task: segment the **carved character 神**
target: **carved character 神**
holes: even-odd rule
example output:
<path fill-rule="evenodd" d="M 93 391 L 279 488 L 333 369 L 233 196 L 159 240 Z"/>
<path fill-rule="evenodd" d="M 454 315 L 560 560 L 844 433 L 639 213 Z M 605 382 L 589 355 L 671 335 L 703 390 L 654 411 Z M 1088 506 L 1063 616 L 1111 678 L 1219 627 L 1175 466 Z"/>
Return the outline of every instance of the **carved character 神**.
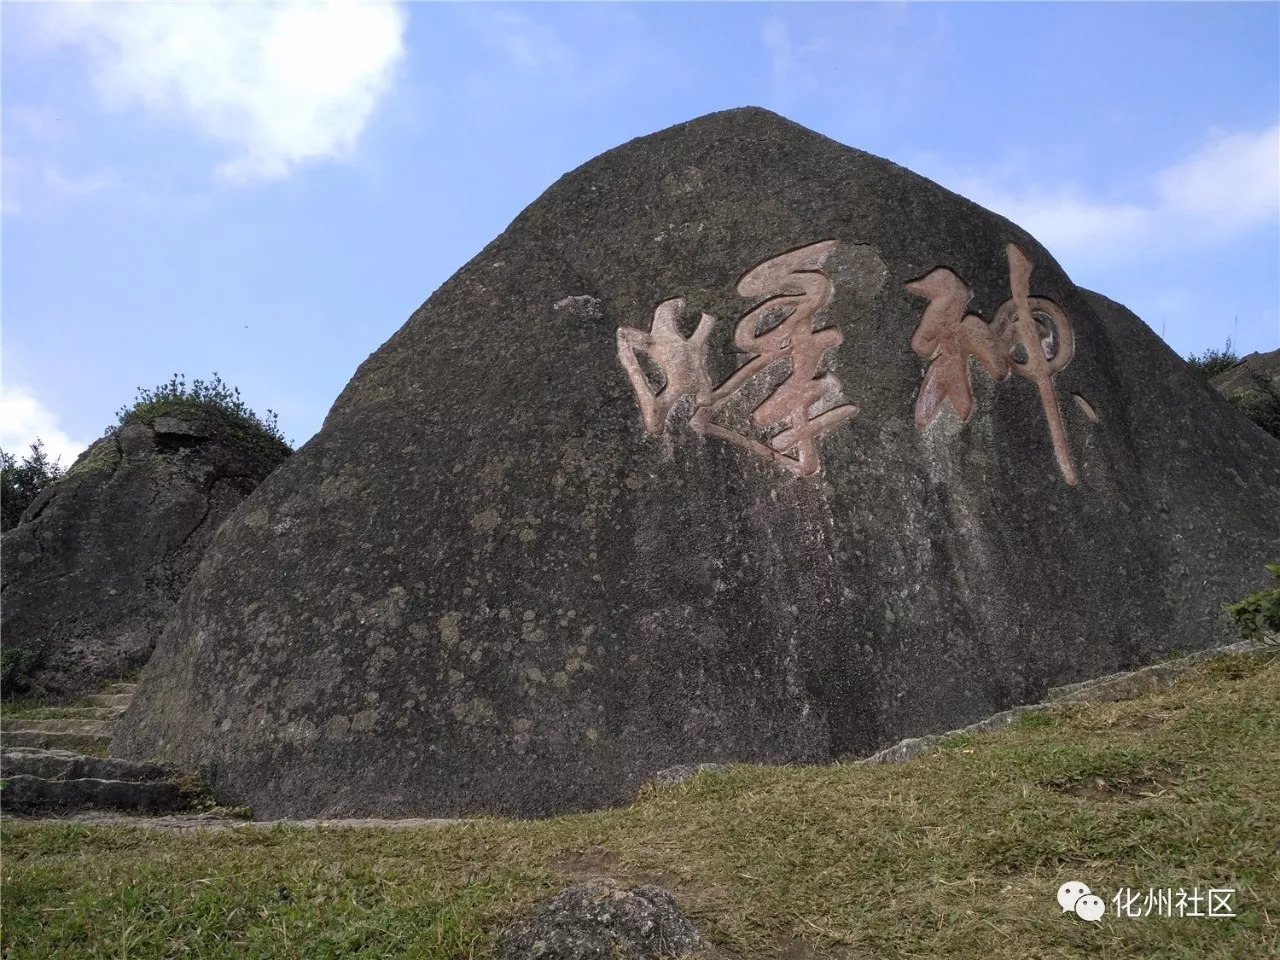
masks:
<path fill-rule="evenodd" d="M 1033 265 L 1020 248 L 1011 243 L 1006 247 L 1012 296 L 998 308 L 991 324 L 964 310 L 972 295 L 967 285 L 951 270 L 941 266 L 918 280 L 905 284 L 908 291 L 930 300 L 911 341 L 913 351 L 930 362 L 917 397 L 914 421 L 921 430 L 934 420 L 943 401 L 949 399 L 958 416 L 966 422 L 972 413 L 973 401 L 968 365 L 969 356 L 977 357 L 994 379 L 1004 380 L 1012 371 L 1036 383 L 1060 470 L 1069 485 L 1077 484 L 1075 466 L 1066 440 L 1053 377 L 1070 362 L 1074 352 L 1074 336 L 1068 316 L 1048 298 L 1029 296 L 1029 283 Z M 1096 420 L 1086 401 L 1078 397 L 1076 402 Z"/>

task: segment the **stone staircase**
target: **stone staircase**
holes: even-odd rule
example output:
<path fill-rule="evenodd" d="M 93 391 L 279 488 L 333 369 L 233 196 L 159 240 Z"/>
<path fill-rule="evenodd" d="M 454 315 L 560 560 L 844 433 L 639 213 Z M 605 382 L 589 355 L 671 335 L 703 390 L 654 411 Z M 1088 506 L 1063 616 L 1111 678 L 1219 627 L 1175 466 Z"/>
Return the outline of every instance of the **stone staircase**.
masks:
<path fill-rule="evenodd" d="M 99 694 L 85 697 L 72 707 L 41 709 L 38 718 L 0 716 L 0 811 L 7 815 L 39 816 L 89 810 L 168 813 L 187 809 L 195 798 L 194 792 L 175 781 L 175 772 L 163 766 L 106 757 L 116 723 L 132 701 L 137 684 L 116 682 Z"/>

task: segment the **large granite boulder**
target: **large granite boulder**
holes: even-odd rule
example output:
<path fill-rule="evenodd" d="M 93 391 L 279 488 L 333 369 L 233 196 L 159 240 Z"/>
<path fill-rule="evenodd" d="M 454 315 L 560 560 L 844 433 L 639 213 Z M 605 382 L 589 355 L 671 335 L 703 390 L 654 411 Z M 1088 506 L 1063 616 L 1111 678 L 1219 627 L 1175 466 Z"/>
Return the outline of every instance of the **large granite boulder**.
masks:
<path fill-rule="evenodd" d="M 220 797 L 266 816 L 551 814 L 624 802 L 655 772 L 686 762 L 822 762 L 869 752 L 905 737 L 956 728 L 1063 685 L 1231 639 L 1221 606 L 1262 584 L 1280 537 L 1280 445 L 1253 428 L 1126 309 L 1075 287 L 1046 249 L 1018 226 L 894 164 L 839 144 L 760 109 L 714 114 L 620 146 L 563 177 L 441 288 L 357 372 L 316 435 L 232 515 L 181 600 L 112 748 L 121 755 L 200 765 Z"/>
<path fill-rule="evenodd" d="M 130 421 L 90 446 L 61 477 L 38 495 L 0 545 L 3 577 L 0 631 L 10 673 L 20 673 L 33 694 L 53 702 L 64 701 L 145 664 L 180 593 L 221 523 L 289 452 L 283 443 L 224 422 L 212 413 L 203 419 L 156 416 L 150 422 Z"/>

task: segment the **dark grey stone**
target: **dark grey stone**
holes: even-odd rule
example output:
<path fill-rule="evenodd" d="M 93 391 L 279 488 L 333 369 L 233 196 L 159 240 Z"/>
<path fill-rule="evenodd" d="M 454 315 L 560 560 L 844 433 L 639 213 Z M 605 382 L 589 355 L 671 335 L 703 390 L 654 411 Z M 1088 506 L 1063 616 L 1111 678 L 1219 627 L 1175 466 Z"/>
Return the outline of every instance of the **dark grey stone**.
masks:
<path fill-rule="evenodd" d="M 4 731 L 0 736 L 5 747 L 24 748 L 54 749 L 72 751 L 100 751 L 110 746 L 111 740 L 111 733 L 93 733 L 22 729 Z"/>
<path fill-rule="evenodd" d="M 1041 698 L 1048 688 L 1232 640 L 1222 605 L 1265 585 L 1280 535 L 1280 445 L 1247 423 L 1130 311 L 1074 286 L 1046 249 L 1018 226 L 890 162 L 850 149 L 760 109 L 714 114 L 617 147 L 562 178 L 440 289 L 358 370 L 315 437 L 273 474 L 224 526 L 183 596 L 112 747 L 121 755 L 199 768 L 223 803 L 250 805 L 262 817 L 545 815 L 627 802 L 656 771 L 713 757 L 724 762 L 819 763 L 950 729 Z M 766 297 L 819 289 L 819 269 L 834 287 L 815 322 L 844 336 L 819 359 L 841 390 L 818 386 L 837 423 L 814 439 L 807 459 L 768 449 L 750 414 L 792 368 L 781 359 L 708 420 L 708 392 L 752 359 L 735 353 L 735 335 L 767 337 L 776 318 L 752 312 Z M 667 324 L 668 374 L 693 391 L 643 425 L 636 389 L 644 390 L 645 358 L 631 355 L 641 379 L 633 386 L 617 344 L 640 344 Z M 959 282 L 979 319 L 960 329 L 981 361 L 933 356 L 929 327 Z M 953 393 L 917 427 L 914 416 L 924 377 Z M 1035 333 L 1013 298 L 1013 280 L 1028 262 Z M 755 269 L 797 249 L 799 275 L 764 277 Z M 810 362 L 819 334 L 796 327 L 793 363 Z M 685 339 L 705 335 L 706 366 Z M 702 311 L 720 319 L 696 334 Z M 1033 380 L 1035 364 L 1059 370 Z"/>
<path fill-rule="evenodd" d="M 69 751 L 31 748 L 6 748 L 0 754 L 0 777 L 24 775 L 51 780 L 91 779 L 142 782 L 163 780 L 173 776 L 173 771 L 161 765 L 111 758 L 86 756 Z"/>
<path fill-rule="evenodd" d="M 154 425 L 132 421 L 92 445 L 69 469 L 64 477 L 43 491 L 29 507 L 18 526 L 4 534 L 0 555 L 3 559 L 2 645 L 23 651 L 23 670 L 33 687 L 25 692 L 50 702 L 64 702 L 146 663 L 178 596 L 220 524 L 288 452 L 284 445 L 261 442 L 219 424 L 158 417 Z"/>
<path fill-rule="evenodd" d="M 500 947 L 501 960 L 673 960 L 683 957 L 709 957 L 713 950 L 679 909 L 672 895 L 658 886 L 646 885 L 628 891 L 612 880 L 599 878 L 566 889 L 511 926 Z"/>
<path fill-rule="evenodd" d="M 5 813 L 22 814 L 71 809 L 118 810 L 139 810 L 154 813 L 165 813 L 183 809 L 186 801 L 177 785 L 170 782 L 139 782 L 93 779 L 51 780 L 25 775 L 6 777 L 0 796 L 0 805 Z"/>

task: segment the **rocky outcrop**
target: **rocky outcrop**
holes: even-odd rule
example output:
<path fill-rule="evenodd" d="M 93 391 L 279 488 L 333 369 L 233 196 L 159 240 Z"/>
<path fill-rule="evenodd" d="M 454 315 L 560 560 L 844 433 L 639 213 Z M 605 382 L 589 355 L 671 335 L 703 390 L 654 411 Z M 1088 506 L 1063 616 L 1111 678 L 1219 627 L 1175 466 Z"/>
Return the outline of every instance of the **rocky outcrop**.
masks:
<path fill-rule="evenodd" d="M 714 114 L 623 145 L 563 177 L 441 288 L 356 373 L 314 438 L 264 483 L 224 527 L 178 605 L 112 750 L 201 769 L 221 801 L 270 817 L 545 815 L 627 802 L 655 773 L 684 763 L 822 763 L 965 725 L 1043 696 L 1047 689 L 1234 640 L 1222 606 L 1263 585 L 1280 533 L 1280 446 L 1245 421 L 1129 310 L 1076 287 L 1038 241 L 1016 225 L 894 164 L 836 143 L 760 109 Z"/>
<path fill-rule="evenodd" d="M 629 890 L 609 878 L 597 878 L 564 890 L 512 925 L 505 935 L 499 952 L 502 960 L 662 960 L 682 958 L 711 958 L 718 955 L 681 911 L 670 893 L 658 886 L 646 885 Z"/>
<path fill-rule="evenodd" d="M 1269 353 L 1252 353 L 1233 367 L 1212 378 L 1211 383 L 1236 409 L 1270 436 L 1280 442 L 1280 349 Z"/>
<path fill-rule="evenodd" d="M 21 672 L 36 696 L 60 703 L 145 664 L 180 593 L 221 523 L 289 452 L 283 444 L 229 427 L 215 418 L 205 420 L 156 417 L 153 423 L 129 422 L 91 446 L 29 506 L 18 526 L 4 535 L 0 553 L 3 562 L 0 634 L 6 656 L 6 673 Z"/>
<path fill-rule="evenodd" d="M 1255 352 L 1248 355 L 1235 365 L 1212 378 L 1211 383 L 1221 394 L 1230 399 L 1258 388 L 1254 377 L 1261 377 L 1275 388 L 1280 390 L 1280 348 L 1266 353 Z"/>

